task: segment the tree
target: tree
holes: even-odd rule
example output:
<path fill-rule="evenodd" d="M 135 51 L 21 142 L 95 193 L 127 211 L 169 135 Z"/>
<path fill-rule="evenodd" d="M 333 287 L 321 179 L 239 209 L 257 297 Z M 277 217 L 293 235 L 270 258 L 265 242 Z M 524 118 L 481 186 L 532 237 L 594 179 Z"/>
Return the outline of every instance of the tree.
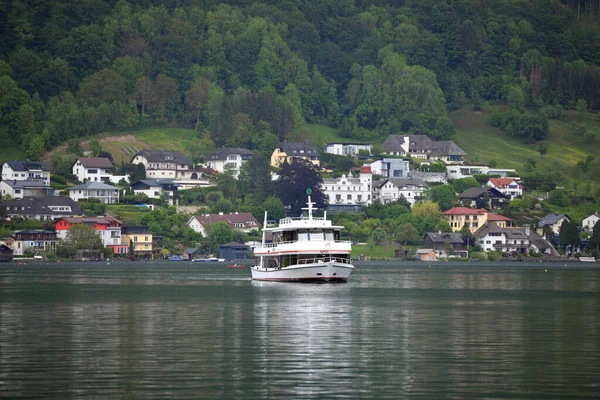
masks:
<path fill-rule="evenodd" d="M 94 157 L 99 157 L 103 150 L 101 145 L 98 140 L 94 139 L 92 140 L 91 140 L 89 145 L 89 149 Z"/>
<path fill-rule="evenodd" d="M 233 235 L 233 231 L 231 227 L 226 223 L 222 221 L 218 221 L 208 225 L 207 234 L 207 239 L 209 244 L 209 248 L 212 254 L 219 255 L 219 246 L 228 243 L 232 241 Z"/>
<path fill-rule="evenodd" d="M 293 159 L 291 163 L 284 163 L 280 175 L 276 190 L 278 196 L 285 205 L 290 208 L 291 215 L 300 215 L 307 202 L 307 189 L 311 189 L 311 200 L 316 203 L 316 207 L 320 209 L 326 208 L 327 204 L 326 197 L 322 190 L 322 179 L 319 174 L 317 167 L 309 161 L 297 159 Z"/>
<path fill-rule="evenodd" d="M 440 209 L 439 204 L 432 201 L 425 201 L 423 202 L 418 202 L 413 205 L 412 210 L 412 214 L 425 218 L 440 219 L 444 215 Z"/>
<path fill-rule="evenodd" d="M 588 240 L 588 246 L 591 250 L 595 250 L 596 252 L 600 251 L 600 222 L 596 222 L 592 231 L 592 233 Z"/>
<path fill-rule="evenodd" d="M 474 236 L 469 227 L 468 227 L 466 223 L 461 229 L 460 232 L 462 238 L 465 242 L 467 245 L 467 249 L 474 244 Z"/>
<path fill-rule="evenodd" d="M 152 105 L 157 101 L 156 94 L 155 85 L 149 78 L 145 77 L 141 77 L 136 80 L 135 85 L 135 90 L 133 94 L 133 98 L 141 107 L 141 115 L 145 115 L 146 107 Z"/>
<path fill-rule="evenodd" d="M 194 112 L 196 117 L 196 129 L 198 129 L 198 125 L 200 121 L 201 112 L 203 107 L 206 102 L 208 97 L 208 93 L 211 83 L 206 79 L 200 76 L 194 83 L 187 95 L 186 94 L 185 103 L 189 110 Z"/>
<path fill-rule="evenodd" d="M 540 143 L 538 147 L 538 151 L 540 155 L 541 156 L 545 156 L 543 155 L 547 154 L 548 150 L 547 146 L 543 143 Z"/>
<path fill-rule="evenodd" d="M 158 105 L 159 109 L 159 115 L 161 119 L 165 119 L 165 113 L 167 105 L 175 103 L 179 101 L 179 95 L 177 91 L 177 85 L 176 80 L 163 74 L 159 74 L 156 80 L 155 87 L 155 91 Z"/>
<path fill-rule="evenodd" d="M 472 177 L 460 178 L 462 179 L 457 179 L 452 182 L 452 186 L 455 192 L 460 194 L 461 193 L 470 188 L 477 187 L 481 186 L 480 185 L 475 178 L 471 176 Z"/>
<path fill-rule="evenodd" d="M 377 245 L 381 245 L 385 240 L 387 235 L 385 230 L 383 228 L 379 227 L 372 231 L 371 237 L 375 242 Z"/>
<path fill-rule="evenodd" d="M 409 242 L 413 244 L 417 242 L 420 238 L 419 231 L 410 223 L 406 223 L 404 224 L 400 224 L 394 231 L 394 239 L 400 242 L 404 242 L 405 247 Z"/>
<path fill-rule="evenodd" d="M 580 239 L 579 230 L 577 224 L 573 221 L 564 221 L 560 227 L 559 233 L 559 237 L 560 245 L 564 248 L 565 254 L 568 247 L 572 249 L 578 247 L 580 243 Z"/>
<path fill-rule="evenodd" d="M 65 239 L 60 244 L 57 249 L 57 254 L 61 257 L 70 258 L 74 256 L 77 250 L 86 249 L 103 249 L 104 247 L 102 240 L 93 227 L 82 224 L 74 224 L 68 231 Z"/>
<path fill-rule="evenodd" d="M 447 210 L 455 206 L 456 201 L 456 194 L 454 190 L 451 186 L 447 185 L 438 185 L 426 190 L 424 194 L 425 199 L 438 203 L 442 211 Z"/>
<path fill-rule="evenodd" d="M 283 203 L 282 203 L 280 199 L 274 196 L 269 196 L 263 203 L 263 208 L 268 214 L 269 219 L 277 220 L 281 219 L 285 217 L 285 207 Z"/>

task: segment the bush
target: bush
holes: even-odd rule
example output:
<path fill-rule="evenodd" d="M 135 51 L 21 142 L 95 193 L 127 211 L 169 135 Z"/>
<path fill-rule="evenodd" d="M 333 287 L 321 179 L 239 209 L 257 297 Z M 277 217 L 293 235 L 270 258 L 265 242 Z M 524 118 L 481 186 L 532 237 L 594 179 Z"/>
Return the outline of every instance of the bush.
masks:
<path fill-rule="evenodd" d="M 499 252 L 495 251 L 491 251 L 487 252 L 487 259 L 490 261 L 496 261 L 500 260 L 501 256 L 501 255 Z"/>
<path fill-rule="evenodd" d="M 488 254 L 484 252 L 471 252 L 469 256 L 469 259 L 473 261 L 487 261 L 488 259 Z"/>

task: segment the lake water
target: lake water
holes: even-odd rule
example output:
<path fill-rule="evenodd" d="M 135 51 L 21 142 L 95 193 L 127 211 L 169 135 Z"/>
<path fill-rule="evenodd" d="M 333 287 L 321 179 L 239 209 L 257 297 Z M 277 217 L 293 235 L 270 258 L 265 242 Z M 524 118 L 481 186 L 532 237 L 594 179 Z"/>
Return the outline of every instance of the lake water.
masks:
<path fill-rule="evenodd" d="M 251 281 L 249 268 L 228 270 L 224 264 L 123 262 L 110 265 L 99 263 L 0 264 L 0 398 L 81 399 L 311 399 L 341 398 L 364 399 L 398 398 L 459 399 L 470 398 L 575 399 L 600 398 L 600 271 L 586 263 L 571 264 L 506 263 L 479 265 L 468 263 L 360 263 L 347 284 L 264 283 Z"/>

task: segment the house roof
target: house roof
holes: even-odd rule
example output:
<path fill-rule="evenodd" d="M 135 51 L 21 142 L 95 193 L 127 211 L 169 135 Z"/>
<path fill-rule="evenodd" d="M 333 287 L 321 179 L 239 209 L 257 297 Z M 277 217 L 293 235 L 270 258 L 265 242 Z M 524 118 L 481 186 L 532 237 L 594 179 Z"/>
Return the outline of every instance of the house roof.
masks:
<path fill-rule="evenodd" d="M 396 186 L 396 187 L 400 188 L 404 188 L 410 186 L 415 186 L 423 188 L 428 188 L 428 185 L 423 182 L 422 180 L 414 178 L 390 178 L 387 180 Z"/>
<path fill-rule="evenodd" d="M 564 217 L 565 217 L 570 220 L 569 216 L 565 214 L 555 213 L 550 213 L 552 214 L 548 214 L 541 219 L 538 223 L 538 227 L 542 228 L 543 227 L 547 225 L 553 225 L 563 218 Z"/>
<path fill-rule="evenodd" d="M 235 225 L 242 225 L 241 228 L 245 229 L 259 228 L 261 226 L 256 219 L 251 213 L 247 212 L 223 214 L 209 214 L 197 215 L 193 217 L 202 225 L 210 224 L 216 222 L 220 221 L 228 223 L 233 229 L 241 227 Z"/>
<path fill-rule="evenodd" d="M 105 216 L 98 216 L 94 217 L 63 217 L 58 220 L 63 220 L 72 224 L 102 224 L 109 225 L 114 222 L 118 223 L 120 226 L 121 221 L 113 217 Z"/>
<path fill-rule="evenodd" d="M 46 188 L 50 189 L 51 188 L 44 183 L 45 182 L 40 181 L 18 180 L 5 180 L 4 183 L 13 188 Z"/>
<path fill-rule="evenodd" d="M 513 219 L 496 213 L 488 212 L 487 213 L 487 220 L 493 222 L 494 222 L 507 221 L 505 222 L 513 221 Z"/>
<path fill-rule="evenodd" d="M 192 165 L 191 161 L 183 154 L 177 151 L 159 150 L 154 150 L 144 149 L 135 154 L 132 160 L 139 155 L 144 157 L 147 161 L 152 162 L 170 162 L 183 165 Z"/>
<path fill-rule="evenodd" d="M 229 155 L 234 154 L 239 154 L 239 155 L 251 157 L 254 154 L 251 150 L 243 148 L 217 148 L 208 156 L 208 160 L 214 160 L 225 161 Z"/>
<path fill-rule="evenodd" d="M 94 181 L 89 181 L 85 183 L 74 187 L 72 187 L 67 189 L 68 191 L 75 190 L 120 190 L 120 188 L 100 182 Z"/>
<path fill-rule="evenodd" d="M 443 243 L 447 242 L 452 243 L 464 244 L 464 240 L 459 232 L 427 232 L 424 237 L 428 237 L 434 243 Z"/>
<path fill-rule="evenodd" d="M 488 193 L 494 197 L 506 198 L 507 196 L 493 187 L 486 186 L 484 187 L 477 187 L 469 188 L 457 196 L 461 199 L 475 199 L 481 197 L 484 193 Z"/>
<path fill-rule="evenodd" d="M 360 173 L 367 174 L 372 174 L 372 170 L 370 166 L 368 165 L 362 165 L 360 169 Z"/>
<path fill-rule="evenodd" d="M 184 251 L 184 253 L 191 254 L 201 254 L 202 252 L 203 251 L 199 248 L 186 248 Z"/>
<path fill-rule="evenodd" d="M 144 180 L 139 180 L 131 184 L 130 187 L 136 188 L 135 187 L 135 186 L 146 185 L 149 187 L 162 187 L 162 188 L 166 187 L 175 186 L 175 187 L 180 186 L 171 180 L 163 179 L 146 179 Z"/>
<path fill-rule="evenodd" d="M 445 211 L 444 212 L 445 215 L 479 215 L 483 214 L 487 212 L 485 209 L 476 209 L 465 207 L 455 207 Z"/>
<path fill-rule="evenodd" d="M 402 147 L 404 141 L 405 135 L 389 135 L 383 143 L 382 146 L 383 149 L 388 152 L 399 152 L 403 154 L 406 153 Z"/>
<path fill-rule="evenodd" d="M 35 170 L 50 171 L 50 167 L 46 163 L 42 161 L 31 161 L 27 160 L 23 161 L 15 160 L 10 160 L 5 162 L 8 164 L 12 170 L 17 171 L 24 171 Z"/>
<path fill-rule="evenodd" d="M 433 249 L 418 249 L 416 252 L 416 254 L 428 254 L 432 252 L 432 251 L 436 251 Z"/>
<path fill-rule="evenodd" d="M 21 199 L 16 199 L 4 201 L 0 204 L 4 207 L 17 207 L 17 210 L 7 210 L 9 214 L 26 214 L 49 215 L 79 215 L 83 213 L 78 203 L 73 200 L 69 197 L 63 196 L 50 196 L 38 197 L 26 196 Z M 70 207 L 71 211 L 55 211 L 50 208 L 53 207 L 61 207 L 59 206 Z M 22 211 L 21 208 L 25 208 Z"/>
<path fill-rule="evenodd" d="M 448 156 L 452 155 L 457 156 L 465 156 L 466 154 L 463 150 L 452 141 L 434 141 L 425 135 L 389 135 L 382 145 L 384 150 L 390 152 L 397 152 L 404 153 L 403 145 L 406 137 L 408 137 L 409 147 L 409 152 L 417 152 L 424 151 L 432 155 L 443 156 Z"/>
<path fill-rule="evenodd" d="M 250 247 L 242 243 L 236 242 L 230 242 L 219 246 L 222 247 L 243 247 L 248 248 Z"/>
<path fill-rule="evenodd" d="M 291 142 L 285 141 L 279 144 L 279 148 L 289 156 L 304 156 L 302 155 L 311 156 L 319 156 L 316 150 L 309 141 L 297 142 Z"/>
<path fill-rule="evenodd" d="M 502 188 L 507 187 L 510 183 L 515 182 L 519 185 L 519 188 L 523 189 L 523 186 L 519 184 L 517 180 L 514 178 L 506 177 L 508 178 L 489 178 L 489 181 L 494 184 L 495 187 Z"/>
<path fill-rule="evenodd" d="M 94 157 L 90 158 L 80 158 L 75 162 L 79 161 L 83 167 L 88 168 L 102 168 L 109 169 L 113 167 L 113 165 L 109 158 L 102 157 Z"/>

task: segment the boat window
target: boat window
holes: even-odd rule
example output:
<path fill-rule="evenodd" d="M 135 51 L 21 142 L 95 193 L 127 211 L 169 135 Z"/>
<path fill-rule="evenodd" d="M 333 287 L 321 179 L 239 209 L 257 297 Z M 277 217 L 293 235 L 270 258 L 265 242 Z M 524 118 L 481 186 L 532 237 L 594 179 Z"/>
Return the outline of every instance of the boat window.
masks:
<path fill-rule="evenodd" d="M 334 236 L 333 231 L 326 231 L 325 234 L 325 240 L 329 241 L 333 241 L 334 240 Z"/>
<path fill-rule="evenodd" d="M 310 240 L 313 241 L 323 241 L 324 239 L 324 233 L 321 231 L 317 231 L 313 232 L 310 232 Z"/>
<path fill-rule="evenodd" d="M 298 232 L 298 241 L 308 241 L 308 232 Z"/>

